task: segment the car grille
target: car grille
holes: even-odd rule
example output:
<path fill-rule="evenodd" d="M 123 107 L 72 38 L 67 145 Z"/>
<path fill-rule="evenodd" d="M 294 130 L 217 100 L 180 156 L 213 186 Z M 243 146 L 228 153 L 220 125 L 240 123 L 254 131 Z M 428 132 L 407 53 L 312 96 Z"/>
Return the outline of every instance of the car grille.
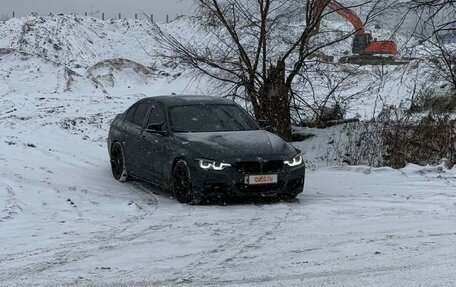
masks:
<path fill-rule="evenodd" d="M 255 161 L 252 161 L 248 162 L 240 162 L 233 164 L 233 166 L 238 172 L 248 174 L 256 174 L 271 173 L 275 173 L 283 171 L 284 167 L 284 165 L 283 161 L 271 161 L 263 162 Z"/>

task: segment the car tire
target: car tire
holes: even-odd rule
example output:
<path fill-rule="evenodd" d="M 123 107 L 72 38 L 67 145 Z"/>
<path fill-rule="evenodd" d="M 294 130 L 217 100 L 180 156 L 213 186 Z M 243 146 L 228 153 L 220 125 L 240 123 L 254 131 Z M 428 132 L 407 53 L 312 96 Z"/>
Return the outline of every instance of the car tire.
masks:
<path fill-rule="evenodd" d="M 111 167 L 112 173 L 114 178 L 120 182 L 127 182 L 129 179 L 128 173 L 127 173 L 125 161 L 125 157 L 122 146 L 119 142 L 115 142 L 117 143 L 114 143 L 111 149 L 110 159 L 111 163 Z"/>
<path fill-rule="evenodd" d="M 174 195 L 178 202 L 186 204 L 197 204 L 200 202 L 194 196 L 192 190 L 190 172 L 187 163 L 183 160 L 179 160 L 175 165 L 173 169 L 172 180 L 172 188 Z"/>

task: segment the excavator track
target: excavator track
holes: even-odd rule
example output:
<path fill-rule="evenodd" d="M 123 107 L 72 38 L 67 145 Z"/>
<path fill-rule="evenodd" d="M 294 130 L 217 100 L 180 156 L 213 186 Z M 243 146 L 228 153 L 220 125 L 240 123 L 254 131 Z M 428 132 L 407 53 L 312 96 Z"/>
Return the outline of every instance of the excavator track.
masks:
<path fill-rule="evenodd" d="M 342 57 L 339 59 L 339 63 L 349 64 L 362 65 L 404 65 L 409 63 L 411 61 L 408 59 L 398 59 L 394 57 L 390 57 L 371 55 L 354 55 L 352 56 L 346 56 Z"/>

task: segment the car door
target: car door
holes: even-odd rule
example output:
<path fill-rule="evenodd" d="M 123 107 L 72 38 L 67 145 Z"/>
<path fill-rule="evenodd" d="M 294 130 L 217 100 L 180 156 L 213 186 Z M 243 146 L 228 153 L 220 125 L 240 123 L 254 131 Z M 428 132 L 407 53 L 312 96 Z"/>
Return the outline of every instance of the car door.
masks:
<path fill-rule="evenodd" d="M 146 175 L 146 179 L 158 184 L 162 184 L 163 174 L 163 167 L 169 159 L 168 160 L 167 146 L 168 136 L 164 134 L 149 132 L 145 129 L 142 133 L 142 148 L 141 148 L 144 161 L 143 160 L 144 165 L 142 167 Z M 162 131 L 167 131 L 168 128 L 166 122 L 165 109 L 160 103 L 154 103 L 147 118 L 146 127 L 151 124 L 162 124 Z"/>
<path fill-rule="evenodd" d="M 143 160 L 141 148 L 142 134 L 143 128 L 144 130 L 145 119 L 151 104 L 147 102 L 141 102 L 137 104 L 134 115 L 129 121 L 128 117 L 128 113 L 126 121 L 124 125 L 124 142 L 123 146 L 125 154 L 127 164 L 126 169 L 127 167 L 128 172 L 139 177 L 143 177 L 144 175 L 142 171 Z"/>

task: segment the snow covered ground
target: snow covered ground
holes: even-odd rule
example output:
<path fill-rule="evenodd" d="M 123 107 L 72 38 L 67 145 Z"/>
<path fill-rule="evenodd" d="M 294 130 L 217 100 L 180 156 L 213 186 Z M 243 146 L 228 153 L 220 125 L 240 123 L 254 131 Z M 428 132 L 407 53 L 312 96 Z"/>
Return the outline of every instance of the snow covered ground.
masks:
<path fill-rule="evenodd" d="M 0 286 L 175 286 L 200 286 L 204 285 L 223 286 L 418 286 L 451 286 L 455 285 L 456 243 L 456 172 L 442 169 L 409 167 L 400 171 L 360 167 L 346 168 L 323 168 L 308 172 L 305 192 L 293 203 L 242 203 L 225 206 L 188 206 L 179 204 L 165 193 L 140 183 L 121 184 L 112 179 L 105 147 L 52 126 L 35 125 L 24 121 L 13 129 L 2 127 L 1 143 L 0 200 Z"/>
<path fill-rule="evenodd" d="M 123 68 L 95 65 L 100 61 L 115 58 L 129 58 L 127 54 L 83 57 L 81 64 L 71 61 L 81 55 L 68 53 L 50 57 L 0 49 L 0 286 L 336 286 L 456 286 L 456 280 L 456 171 L 438 167 L 409 166 L 403 170 L 375 169 L 364 167 L 324 167 L 324 163 L 318 161 L 318 153 L 324 154 L 327 142 L 316 136 L 313 149 L 304 150 L 310 166 L 304 191 L 295 202 L 244 202 L 227 205 L 188 206 L 179 204 L 166 193 L 138 182 L 124 184 L 116 182 L 111 175 L 105 139 L 111 119 L 142 96 L 174 93 L 201 93 L 201 87 L 190 76 L 173 74 L 173 70 L 167 70 L 167 75 L 151 69 L 151 73 L 124 73 L 133 69 L 130 62 Z M 19 48 L 6 38 L 15 33 L 0 29 L 0 47 Z M 99 80 L 98 84 L 89 79 L 88 70 Z M 113 50 L 125 52 L 112 40 Z M 73 68 L 78 73 L 71 73 L 67 67 Z"/>

